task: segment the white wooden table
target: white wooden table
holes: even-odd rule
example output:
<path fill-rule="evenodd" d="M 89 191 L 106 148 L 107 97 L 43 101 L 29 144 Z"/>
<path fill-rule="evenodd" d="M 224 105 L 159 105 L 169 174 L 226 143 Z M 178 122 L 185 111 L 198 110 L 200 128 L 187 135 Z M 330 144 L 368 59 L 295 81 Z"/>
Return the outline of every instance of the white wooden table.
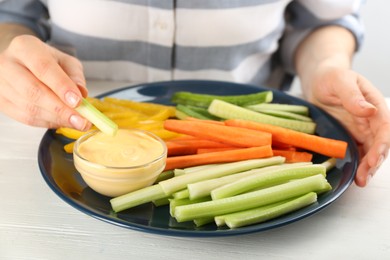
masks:
<path fill-rule="evenodd" d="M 366 188 L 362 189 L 353 184 L 338 200 L 317 214 L 286 226 L 268 231 L 239 236 L 203 238 L 161 236 L 123 228 L 100 221 L 81 212 L 67 204 L 50 189 L 41 176 L 37 161 L 38 144 L 46 130 L 26 126 L 0 115 L 0 259 L 169 259 L 329 259 L 390 259 L 390 160 L 385 161 L 382 167 Z M 108 89 L 104 83 L 94 83 L 94 88 L 90 95 L 95 95 Z M 115 86 L 126 86 L 120 82 Z"/>

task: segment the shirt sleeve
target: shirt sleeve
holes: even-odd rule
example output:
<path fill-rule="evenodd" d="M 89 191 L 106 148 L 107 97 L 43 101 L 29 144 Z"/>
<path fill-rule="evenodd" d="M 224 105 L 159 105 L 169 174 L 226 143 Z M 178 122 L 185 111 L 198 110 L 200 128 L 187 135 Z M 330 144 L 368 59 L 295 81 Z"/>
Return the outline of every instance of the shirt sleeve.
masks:
<path fill-rule="evenodd" d="M 29 28 L 35 32 L 41 39 L 46 41 L 49 37 L 48 16 L 48 12 L 46 7 L 41 1 L 35 0 L 4 0 L 0 2 L 0 23 L 15 23 L 23 25 Z"/>
<path fill-rule="evenodd" d="M 293 58 L 297 47 L 304 38 L 315 29 L 322 26 L 335 25 L 341 26 L 349 30 L 354 35 L 356 43 L 356 51 L 358 51 L 362 44 L 364 36 L 364 28 L 361 22 L 359 13 L 363 0 L 345 0 L 341 1 L 337 0 L 320 0 L 316 1 L 306 0 L 297 0 L 299 1 L 294 1 L 288 6 L 286 15 L 287 17 L 286 32 L 281 42 L 280 51 L 282 65 L 288 73 L 295 74 L 295 70 L 293 62 Z"/>

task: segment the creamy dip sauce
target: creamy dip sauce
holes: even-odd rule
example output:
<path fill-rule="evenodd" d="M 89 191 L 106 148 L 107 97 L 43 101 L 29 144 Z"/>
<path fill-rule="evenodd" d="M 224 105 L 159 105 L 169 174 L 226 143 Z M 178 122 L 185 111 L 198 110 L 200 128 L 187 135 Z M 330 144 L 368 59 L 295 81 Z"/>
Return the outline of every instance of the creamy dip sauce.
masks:
<path fill-rule="evenodd" d="M 103 133 L 99 132 L 89 138 L 80 144 L 77 150 L 79 155 L 86 160 L 106 166 L 113 167 L 130 167 L 142 165 L 150 162 L 162 156 L 165 148 L 163 146 L 159 141 L 142 132 L 136 132 L 120 128 L 115 136 L 110 136 Z"/>

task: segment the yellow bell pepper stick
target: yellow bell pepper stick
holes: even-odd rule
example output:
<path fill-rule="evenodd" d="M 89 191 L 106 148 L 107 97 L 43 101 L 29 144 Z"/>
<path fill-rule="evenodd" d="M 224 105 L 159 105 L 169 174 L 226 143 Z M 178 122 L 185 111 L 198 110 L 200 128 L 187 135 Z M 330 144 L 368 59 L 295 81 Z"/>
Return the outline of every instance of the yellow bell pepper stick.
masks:
<path fill-rule="evenodd" d="M 104 97 L 104 102 L 109 102 L 109 103 L 118 105 L 134 109 L 135 110 L 142 112 L 148 115 L 153 115 L 157 113 L 162 109 L 169 108 L 172 114 L 173 113 L 174 115 L 175 108 L 171 106 L 164 105 L 151 103 L 142 102 L 138 102 L 129 100 L 113 98 L 111 97 L 106 97 L 105 99 Z"/>
<path fill-rule="evenodd" d="M 69 143 L 65 145 L 64 144 L 64 148 L 65 152 L 69 153 L 73 153 L 73 150 L 75 142 L 71 142 Z"/>
<path fill-rule="evenodd" d="M 64 136 L 71 139 L 77 139 L 86 133 L 88 132 L 86 131 L 81 131 L 71 128 L 63 127 L 59 127 L 61 128 L 56 129 L 56 133 Z"/>

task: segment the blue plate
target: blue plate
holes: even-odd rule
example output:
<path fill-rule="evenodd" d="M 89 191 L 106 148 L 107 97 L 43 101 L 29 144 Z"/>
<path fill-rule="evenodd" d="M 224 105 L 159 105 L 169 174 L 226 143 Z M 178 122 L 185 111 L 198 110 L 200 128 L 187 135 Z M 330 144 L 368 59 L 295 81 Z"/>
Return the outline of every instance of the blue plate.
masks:
<path fill-rule="evenodd" d="M 328 180 L 332 186 L 332 190 L 319 196 L 317 203 L 287 215 L 263 223 L 235 229 L 219 228 L 213 224 L 198 228 L 191 222 L 178 223 L 170 217 L 168 206 L 155 207 L 151 202 L 116 214 L 112 212 L 108 197 L 103 196 L 90 189 L 84 182 L 74 166 L 72 156 L 64 152 L 63 147 L 70 140 L 58 135 L 52 130 L 48 130 L 43 137 L 39 146 L 38 161 L 42 176 L 52 190 L 63 200 L 75 208 L 97 219 L 126 228 L 146 232 L 165 235 L 182 236 L 229 236 L 263 231 L 283 226 L 302 219 L 316 213 L 330 204 L 343 194 L 353 181 L 356 172 L 358 161 L 358 154 L 356 144 L 346 130 L 333 118 L 325 112 L 302 100 L 288 95 L 282 92 L 273 90 L 274 94 L 274 102 L 292 104 L 302 104 L 309 107 L 311 116 L 317 124 L 317 135 L 342 140 L 348 142 L 348 149 L 344 160 L 338 160 L 337 165 L 328 175 Z M 109 92 L 98 97 L 110 96 L 138 101 L 170 104 L 171 95 L 178 91 L 188 91 L 200 93 L 227 95 L 252 93 L 269 89 L 246 85 L 214 81 L 174 81 L 145 84 L 123 88 Z M 323 162 L 326 158 L 319 155 L 314 155 L 314 162 Z"/>

